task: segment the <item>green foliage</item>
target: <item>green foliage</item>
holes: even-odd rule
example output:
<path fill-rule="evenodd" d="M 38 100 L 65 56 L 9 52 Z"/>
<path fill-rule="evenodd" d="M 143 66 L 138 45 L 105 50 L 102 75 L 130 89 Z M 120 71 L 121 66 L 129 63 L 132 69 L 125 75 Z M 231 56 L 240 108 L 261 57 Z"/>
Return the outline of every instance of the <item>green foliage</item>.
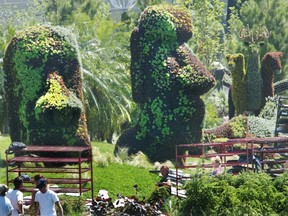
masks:
<path fill-rule="evenodd" d="M 174 153 L 175 143 L 188 143 L 200 141 L 204 115 L 205 110 L 203 102 L 200 96 L 208 91 L 214 84 L 214 78 L 211 74 L 192 53 L 185 43 L 192 37 L 192 25 L 190 15 L 186 9 L 179 7 L 174 7 L 167 5 L 154 5 L 145 9 L 141 15 L 138 27 L 132 32 L 131 39 L 131 76 L 133 100 L 139 104 L 140 110 L 139 122 L 132 128 L 128 130 L 118 139 L 116 151 L 124 147 L 130 148 L 128 154 L 133 154 L 139 151 L 143 151 L 152 161 L 158 160 L 163 161 L 174 158 Z"/>
<path fill-rule="evenodd" d="M 265 119 L 272 120 L 275 122 L 276 122 L 277 112 L 277 101 L 278 101 L 277 97 L 268 97 L 264 99 L 266 100 L 265 105 L 261 110 L 259 117 L 261 117 Z"/>
<path fill-rule="evenodd" d="M 215 128 L 215 127 L 220 125 L 223 122 L 221 118 L 218 117 L 218 114 L 216 105 L 212 103 L 207 103 L 206 107 L 205 122 L 205 128 Z"/>
<path fill-rule="evenodd" d="M 10 121 L 9 122 L 12 141 L 23 141 L 28 144 L 35 143 L 39 144 L 56 145 L 90 145 L 86 125 L 85 115 L 82 109 L 83 96 L 80 66 L 81 66 L 76 40 L 71 31 L 60 27 L 36 26 L 18 32 L 8 46 L 5 55 L 3 68 L 5 73 L 5 97 L 7 101 Z"/>
<path fill-rule="evenodd" d="M 223 54 L 225 47 L 225 43 L 223 43 L 224 37 L 224 29 L 222 23 L 223 19 L 224 3 L 218 0 L 195 0 L 192 3 L 188 0 L 189 4 L 183 3 L 187 7 L 191 10 L 193 23 L 193 40 L 189 41 L 189 45 L 194 52 L 206 66 L 210 66 L 212 62 L 217 60 L 221 62 L 224 56 Z"/>
<path fill-rule="evenodd" d="M 7 21 L 5 25 L 1 25 L 0 30 L 0 59 L 3 57 L 5 48 L 17 29 L 27 28 L 36 22 L 48 22 L 54 25 L 64 25 L 78 35 L 78 40 L 80 47 L 84 70 L 84 85 L 86 100 L 86 109 L 89 129 L 91 133 L 91 138 L 111 141 L 112 134 L 115 132 L 120 133 L 123 122 L 130 121 L 130 111 L 134 108 L 131 97 L 131 89 L 129 77 L 129 66 L 130 58 L 128 45 L 131 28 L 125 24 L 121 23 L 115 23 L 110 20 L 110 7 L 105 0 L 86 0 L 74 1 L 66 0 L 64 1 L 44 1 L 40 4 L 36 4 L 29 5 L 27 11 L 23 10 L 19 11 L 11 8 L 5 8 L 5 17 Z M 18 21 L 17 26 L 13 22 Z M 3 117 L 7 116 L 4 111 Z M 38 11 L 42 11 L 40 16 Z M 35 19 L 37 13 L 37 20 Z"/>
<path fill-rule="evenodd" d="M 276 121 L 273 119 L 271 120 L 259 117 L 252 116 L 248 116 L 248 129 L 250 134 L 253 134 L 257 136 L 255 137 L 263 137 L 261 138 L 269 137 L 273 137 L 274 135 L 275 125 Z"/>
<path fill-rule="evenodd" d="M 66 107 L 67 107 L 69 98 L 70 95 L 68 90 L 63 81 L 62 77 L 57 74 L 58 73 L 54 73 L 49 75 L 50 76 L 47 80 L 47 85 L 48 83 L 49 88 L 46 94 L 41 96 L 36 103 L 36 108 L 39 107 L 43 108 L 44 110 L 47 109 L 52 109 L 52 108 L 60 110 Z M 77 107 L 81 109 L 81 105 L 80 107 Z M 81 102 L 80 101 L 80 106 L 81 104 Z"/>
<path fill-rule="evenodd" d="M 246 132 L 246 122 L 247 122 L 245 118 L 245 117 L 240 116 L 235 118 L 233 119 L 235 120 L 231 121 L 231 125 L 230 123 L 233 133 L 234 137 L 242 137 Z"/>
<path fill-rule="evenodd" d="M 247 132 L 247 117 L 245 116 L 240 115 L 236 117 L 235 117 L 228 122 L 225 123 L 215 128 L 209 129 L 204 130 L 204 138 L 203 140 L 210 142 L 216 139 L 221 138 L 231 139 L 236 138 L 242 138 L 246 137 Z"/>
<path fill-rule="evenodd" d="M 59 199 L 63 208 L 64 214 L 67 215 L 73 216 L 74 215 L 76 216 L 84 213 L 88 213 L 88 209 L 84 206 L 85 200 L 84 201 L 83 197 L 78 197 L 63 195 L 59 195 Z M 57 206 L 56 209 L 57 211 Z"/>
<path fill-rule="evenodd" d="M 231 37 L 229 37 L 229 53 L 241 52 L 243 48 L 238 35 L 240 28 L 249 24 L 250 28 L 256 30 L 260 26 L 266 26 L 269 32 L 270 32 L 270 36 L 267 42 L 267 45 L 262 47 L 260 56 L 263 56 L 266 52 L 271 51 L 281 51 L 284 55 L 283 59 L 287 59 L 288 53 L 288 47 L 285 45 L 288 37 L 286 25 L 287 13 L 288 5 L 286 0 L 271 1 L 269 0 L 247 0 L 242 6 L 239 10 L 240 17 L 237 15 L 238 11 L 234 10 L 234 14 L 231 16 L 230 23 L 230 29 Z M 286 72 L 275 77 L 276 81 L 283 79 L 286 76 Z M 287 65 L 284 61 L 283 66 L 283 71 L 287 71 Z"/>
<path fill-rule="evenodd" d="M 84 70 L 84 89 L 87 102 L 86 110 L 88 118 L 88 126 L 92 138 L 98 140 L 107 140 L 111 143 L 111 137 L 114 132 L 119 134 L 121 131 L 121 126 L 124 122 L 131 121 L 130 115 L 134 108 L 131 96 L 131 84 L 129 78 L 129 66 L 130 58 L 128 45 L 130 33 L 124 30 L 124 25 L 121 23 L 116 24 L 109 20 L 102 20 L 98 18 L 90 19 L 83 13 L 75 15 L 75 19 L 77 19 L 76 26 L 78 33 L 80 48 Z"/>
<path fill-rule="evenodd" d="M 108 143 L 98 142 L 92 142 L 93 152 L 93 157 L 101 156 L 106 157 L 108 166 L 98 166 L 94 161 L 93 164 L 94 196 L 97 196 L 99 190 L 105 189 L 109 192 L 109 196 L 113 199 L 117 199 L 117 194 L 120 193 L 124 196 L 129 196 L 136 195 L 141 200 L 145 198 L 146 199 L 151 195 L 155 187 L 155 183 L 159 181 L 160 177 L 156 174 L 148 172 L 155 167 L 146 161 L 145 164 L 149 164 L 149 166 L 144 167 L 138 164 L 140 166 L 133 166 L 135 165 L 129 162 L 135 160 L 133 157 L 124 163 L 113 156 L 114 145 Z M 10 137 L 1 135 L 0 138 L 0 182 L 6 183 L 5 152 L 11 142 Z M 83 193 L 81 199 L 73 197 L 70 200 L 68 196 L 64 196 L 60 197 L 61 204 L 65 203 L 66 207 L 71 211 L 75 210 L 75 214 L 66 214 L 69 215 L 77 215 L 78 209 L 83 209 L 79 207 L 80 200 L 91 199 L 91 192 Z M 49 178 L 56 177 L 63 178 L 63 175 L 68 178 L 74 174 L 65 174 L 61 173 L 58 175 L 46 173 L 45 177 Z M 136 192 L 133 186 L 137 184 L 140 191 Z M 70 202 L 69 199 L 73 205 L 68 206 Z M 114 159 L 107 159 L 111 156 Z M 98 148 L 98 154 L 95 149 Z M 141 159 L 142 163 L 145 160 Z"/>
<path fill-rule="evenodd" d="M 110 18 L 110 7 L 105 1 L 101 0 L 94 1 L 88 0 L 74 1 L 69 0 L 65 1 L 58 1 L 48 2 L 46 13 L 49 20 L 56 24 L 66 24 L 78 34 L 78 41 L 81 53 L 82 60 L 84 71 L 84 88 L 86 99 L 86 109 L 89 131 L 92 139 L 101 140 L 106 140 L 111 142 L 113 133 L 120 133 L 122 124 L 127 121 L 130 121 L 130 113 L 133 108 L 131 96 L 131 89 L 128 72 L 130 59 L 128 43 L 129 39 L 130 31 L 124 23 L 114 23 Z"/>
<path fill-rule="evenodd" d="M 142 12 L 146 7 L 159 4 L 166 3 L 166 1 L 164 0 L 143 0 L 141 1 L 137 1 L 137 5 L 140 9 Z"/>
<path fill-rule="evenodd" d="M 242 173 L 242 174 L 234 176 L 226 174 L 216 178 L 211 176 L 196 176 L 186 185 L 187 195 L 187 199 L 181 201 L 181 205 L 180 209 L 181 215 L 250 215 L 280 215 L 286 211 L 285 209 L 287 201 L 286 195 L 276 188 L 281 188 L 281 184 L 277 183 L 278 187 L 275 187 L 271 177 L 269 175 L 260 173 Z M 281 182 L 282 180 L 276 181 Z"/>
<path fill-rule="evenodd" d="M 203 98 L 206 107 L 205 112 L 205 124 L 204 129 L 214 128 L 217 126 L 221 125 L 228 114 L 228 102 L 227 93 L 223 90 L 217 91 L 214 86 L 213 90 L 209 91 Z"/>
<path fill-rule="evenodd" d="M 246 76 L 245 62 L 244 55 L 240 53 L 237 54 L 227 55 L 226 54 L 227 63 L 230 70 L 232 74 L 232 85 L 231 89 L 232 93 L 232 99 L 237 115 L 244 114 L 245 110 L 246 112 L 248 108 L 247 102 L 248 104 L 247 97 L 247 93 L 248 95 L 247 88 L 248 84 Z"/>
<path fill-rule="evenodd" d="M 169 186 L 164 186 L 156 188 L 148 199 L 148 202 L 152 204 L 155 204 L 160 201 L 161 204 L 165 202 L 165 200 L 169 198 L 170 197 L 171 189 Z"/>
<path fill-rule="evenodd" d="M 46 20 L 47 18 L 50 22 L 51 20 L 54 25 L 69 25 L 74 22 L 74 16 L 80 13 L 82 13 L 86 14 L 92 19 L 96 18 L 103 19 L 108 19 L 110 15 L 109 11 L 110 7 L 105 0 L 80 0 L 76 1 L 66 0 L 64 1 L 60 0 L 56 0 L 54 1 L 44 1 Z"/>

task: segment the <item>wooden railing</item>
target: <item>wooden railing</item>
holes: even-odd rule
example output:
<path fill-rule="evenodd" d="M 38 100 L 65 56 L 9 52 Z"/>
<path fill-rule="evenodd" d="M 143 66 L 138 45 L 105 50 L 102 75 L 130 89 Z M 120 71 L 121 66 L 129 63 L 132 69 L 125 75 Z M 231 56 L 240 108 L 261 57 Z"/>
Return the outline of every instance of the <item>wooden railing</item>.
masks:
<path fill-rule="evenodd" d="M 288 137 L 271 137 L 267 138 L 254 138 L 232 139 L 228 140 L 225 142 L 205 143 L 185 144 L 176 145 L 175 152 L 176 150 L 176 176 L 179 176 L 178 173 L 181 169 L 198 168 L 204 170 L 208 168 L 212 168 L 212 164 L 210 160 L 213 157 L 219 156 L 222 161 L 222 167 L 227 170 L 228 167 L 232 168 L 236 166 L 239 166 L 243 168 L 254 170 L 258 168 L 253 161 L 253 158 L 257 157 L 261 164 L 261 170 L 270 174 L 277 173 L 281 173 L 285 171 L 282 165 L 288 160 Z M 187 162 L 190 158 L 194 158 L 202 159 L 200 163 L 194 164 L 190 164 Z M 229 160 L 236 155 L 241 156 L 247 159 L 240 161 L 236 160 Z M 182 176 L 175 179 L 177 191 L 179 182 L 185 180 Z M 242 149 L 240 149 L 234 145 L 242 145 Z M 274 157 L 277 152 L 278 157 Z M 275 168 L 276 163 L 279 167 Z M 213 150 L 213 154 L 212 152 L 208 150 Z"/>

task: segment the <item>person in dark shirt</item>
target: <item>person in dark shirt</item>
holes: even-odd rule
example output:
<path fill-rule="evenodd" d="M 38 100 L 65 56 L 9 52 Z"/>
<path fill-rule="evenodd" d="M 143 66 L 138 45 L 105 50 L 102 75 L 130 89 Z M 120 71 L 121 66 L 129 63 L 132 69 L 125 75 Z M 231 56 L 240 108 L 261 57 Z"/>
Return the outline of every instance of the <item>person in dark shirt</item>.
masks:
<path fill-rule="evenodd" d="M 160 169 L 160 172 L 162 176 L 161 180 L 156 184 L 159 187 L 163 186 L 167 186 L 171 187 L 171 180 L 169 176 L 169 167 L 166 165 L 162 165 Z"/>
<path fill-rule="evenodd" d="M 148 200 L 149 203 L 153 205 L 154 204 L 158 203 L 161 206 L 163 206 L 167 198 L 169 198 L 171 194 L 171 180 L 169 176 L 169 167 L 166 165 L 162 165 L 160 169 L 160 172 L 162 177 L 159 182 L 156 183 L 156 188 Z"/>

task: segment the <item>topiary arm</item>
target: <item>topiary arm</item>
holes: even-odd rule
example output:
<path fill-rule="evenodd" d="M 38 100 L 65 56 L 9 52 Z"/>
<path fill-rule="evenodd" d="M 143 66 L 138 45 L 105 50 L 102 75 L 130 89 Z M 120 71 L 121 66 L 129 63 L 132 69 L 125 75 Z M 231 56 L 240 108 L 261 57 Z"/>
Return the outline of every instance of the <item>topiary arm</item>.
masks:
<path fill-rule="evenodd" d="M 214 77 L 210 71 L 203 65 L 191 51 L 187 46 L 186 44 L 183 44 L 177 49 L 176 54 L 176 59 L 179 65 L 179 69 L 177 73 L 178 74 L 173 75 L 177 78 L 176 79 L 184 89 L 191 91 L 192 89 L 194 95 L 199 95 L 203 94 L 207 92 L 214 86 L 216 82 Z"/>

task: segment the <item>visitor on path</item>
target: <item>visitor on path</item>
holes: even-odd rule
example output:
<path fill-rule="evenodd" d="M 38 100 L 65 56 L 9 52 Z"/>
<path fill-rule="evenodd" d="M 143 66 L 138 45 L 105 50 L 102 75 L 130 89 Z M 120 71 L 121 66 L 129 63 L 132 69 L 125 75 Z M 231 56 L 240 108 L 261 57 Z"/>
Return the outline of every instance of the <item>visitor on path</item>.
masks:
<path fill-rule="evenodd" d="M 56 193 L 48 188 L 48 183 L 46 179 L 44 178 L 42 178 L 37 181 L 37 185 L 36 187 L 40 190 L 36 193 L 35 198 L 36 207 L 35 210 L 35 216 L 37 216 L 40 208 L 40 216 L 56 216 L 55 204 L 56 204 L 60 212 L 60 215 L 62 216 L 64 215 L 62 206 L 61 205 L 58 197 Z"/>
<path fill-rule="evenodd" d="M 37 188 L 36 189 L 37 183 L 37 181 L 42 178 L 44 178 L 42 175 L 38 174 L 33 177 L 33 178 L 35 186 L 35 189 L 33 189 L 31 197 L 31 200 L 29 208 L 29 212 L 33 212 L 31 211 L 35 210 L 35 197 L 36 193 L 40 190 Z"/>
<path fill-rule="evenodd" d="M 5 185 L 1 184 L 0 187 L 0 215 L 3 216 L 11 216 L 13 208 L 13 207 L 10 200 L 5 196 L 7 191 L 8 191 L 8 187 Z"/>
<path fill-rule="evenodd" d="M 35 207 L 35 197 L 36 193 L 40 190 L 37 188 L 36 188 L 38 180 L 45 177 L 41 176 L 43 175 L 38 174 L 33 177 L 35 187 L 32 192 L 31 197 L 31 202 L 29 207 L 29 211 Z"/>
<path fill-rule="evenodd" d="M 212 163 L 213 170 L 211 174 L 213 175 L 211 176 L 218 176 L 222 174 L 223 173 L 223 169 L 221 165 L 222 164 L 221 160 L 219 156 L 215 156 L 217 157 L 211 159 Z"/>
<path fill-rule="evenodd" d="M 21 190 L 23 187 L 23 179 L 19 176 L 15 178 L 13 182 L 14 186 L 14 189 L 9 189 L 6 196 L 8 197 L 11 202 L 12 205 L 14 209 L 13 208 L 12 212 L 11 216 L 19 216 L 20 214 L 24 214 L 23 203 L 23 194 L 21 191 Z"/>

